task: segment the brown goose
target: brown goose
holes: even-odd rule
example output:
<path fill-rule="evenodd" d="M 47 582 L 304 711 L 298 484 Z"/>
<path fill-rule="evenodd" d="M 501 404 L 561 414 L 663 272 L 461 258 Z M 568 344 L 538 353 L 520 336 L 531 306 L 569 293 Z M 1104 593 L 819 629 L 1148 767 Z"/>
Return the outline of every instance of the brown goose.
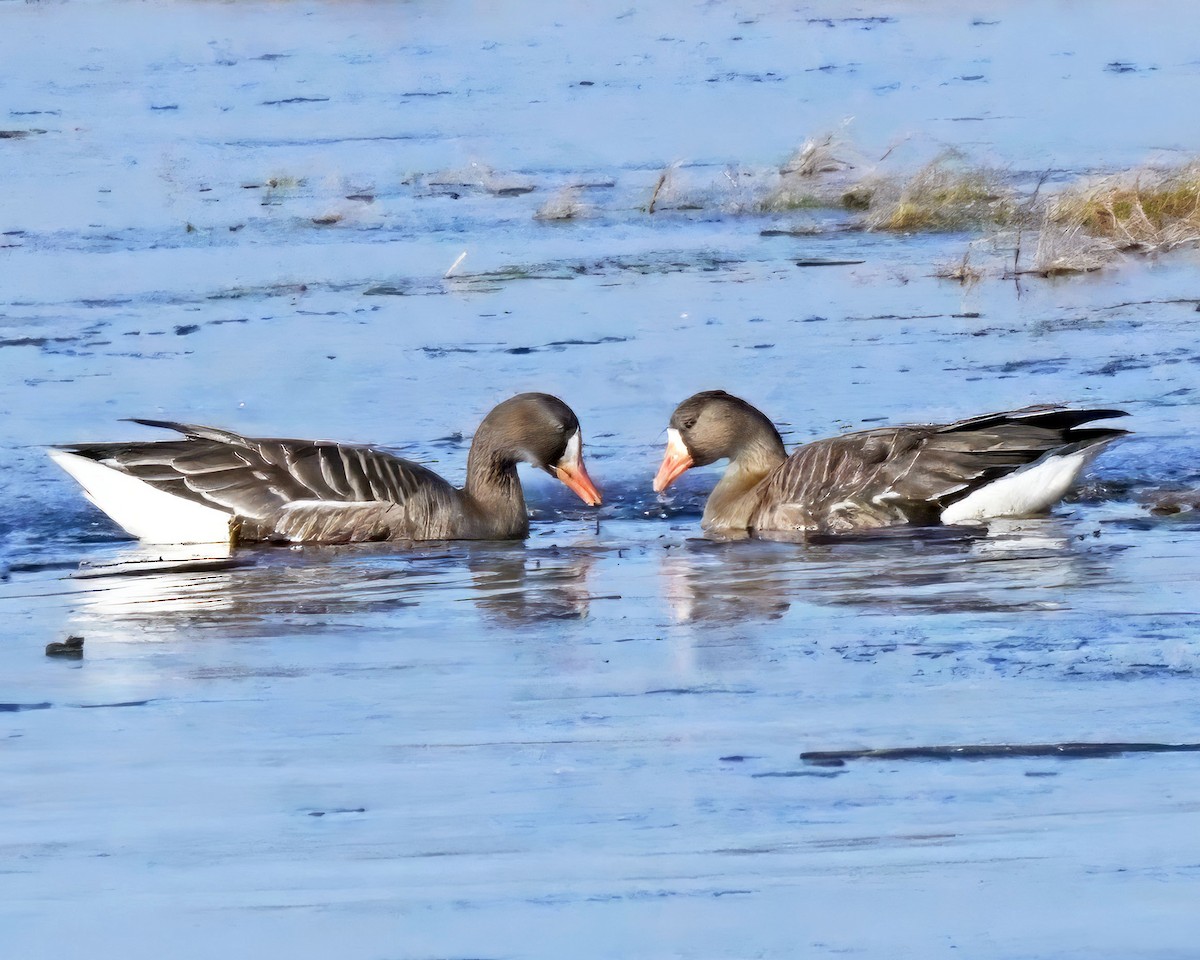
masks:
<path fill-rule="evenodd" d="M 321 441 L 249 438 L 216 428 L 152 420 L 133 421 L 180 432 L 184 439 L 153 442 L 83 444 L 50 449 L 49 455 L 81 484 L 89 498 L 132 535 L 152 543 L 250 542 L 266 540 L 333 543 L 392 540 L 469 539 L 517 539 L 528 535 L 528 518 L 516 464 L 523 460 L 557 477 L 590 506 L 602 502 L 584 467 L 579 422 L 567 404 L 550 395 L 527 392 L 497 405 L 479 426 L 468 454 L 466 486 L 459 490 L 422 465 L 367 446 Z"/>
<path fill-rule="evenodd" d="M 877 428 L 804 444 L 789 456 L 773 423 L 755 407 L 720 390 L 695 394 L 677 407 L 671 418 L 666 453 L 653 485 L 660 493 L 688 469 L 728 458 L 731 462 L 707 502 L 701 525 L 707 530 L 820 534 L 845 532 L 903 524 L 979 523 L 994 517 L 1035 515 L 1048 509 L 1063 496 L 1084 466 L 1110 441 L 1128 432 L 1114 429 L 1075 429 L 1089 421 L 1125 416 L 1125 411 L 1038 406 L 984 415 L 944 425 L 920 425 Z"/>

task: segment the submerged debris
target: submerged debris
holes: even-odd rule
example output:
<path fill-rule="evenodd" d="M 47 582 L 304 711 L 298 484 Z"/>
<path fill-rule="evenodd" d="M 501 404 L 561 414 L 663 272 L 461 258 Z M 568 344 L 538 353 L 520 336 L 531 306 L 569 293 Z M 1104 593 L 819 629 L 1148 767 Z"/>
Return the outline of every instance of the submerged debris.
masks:
<path fill-rule="evenodd" d="M 82 659 L 83 653 L 84 637 L 75 635 L 71 635 L 61 642 L 51 642 L 45 646 L 45 655 L 49 657 L 72 659 Z"/>
<path fill-rule="evenodd" d="M 1192 513 L 1200 510 L 1200 489 L 1173 489 L 1171 490 L 1156 490 L 1138 498 L 1147 508 L 1150 513 L 1156 516 L 1171 516 L 1183 513 Z"/>
<path fill-rule="evenodd" d="M 499 197 L 512 197 L 524 195 L 536 190 L 536 183 L 530 178 L 521 174 L 499 172 L 480 162 L 473 161 L 463 168 L 438 172 L 427 178 L 426 184 L 431 193 L 458 198 L 463 191 L 484 192 Z"/>
<path fill-rule="evenodd" d="M 977 744 L 922 746 L 875 749 L 859 749 L 836 751 L 807 751 L 800 754 L 801 761 L 820 765 L 840 764 L 850 760 L 939 760 L 968 759 L 975 760 L 1017 758 L 1108 758 L 1134 753 L 1200 752 L 1200 743 L 1117 742 L 1081 742 L 1018 744 Z"/>

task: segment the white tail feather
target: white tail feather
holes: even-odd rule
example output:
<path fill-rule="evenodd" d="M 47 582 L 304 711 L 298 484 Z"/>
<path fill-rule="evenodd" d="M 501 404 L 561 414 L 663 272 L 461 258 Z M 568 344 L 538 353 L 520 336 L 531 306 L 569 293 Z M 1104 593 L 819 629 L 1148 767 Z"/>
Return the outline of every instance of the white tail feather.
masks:
<path fill-rule="evenodd" d="M 88 498 L 126 531 L 141 540 L 157 544 L 220 543 L 229 541 L 231 514 L 159 490 L 123 471 L 88 458 L 62 450 L 50 449 L 48 455 L 82 486 Z"/>
<path fill-rule="evenodd" d="M 993 518 L 1029 516 L 1045 512 L 1065 495 L 1081 471 L 1107 443 L 1100 442 L 1066 453 L 1051 452 L 1034 462 L 981 487 L 942 511 L 941 519 L 944 524 L 977 523 Z"/>

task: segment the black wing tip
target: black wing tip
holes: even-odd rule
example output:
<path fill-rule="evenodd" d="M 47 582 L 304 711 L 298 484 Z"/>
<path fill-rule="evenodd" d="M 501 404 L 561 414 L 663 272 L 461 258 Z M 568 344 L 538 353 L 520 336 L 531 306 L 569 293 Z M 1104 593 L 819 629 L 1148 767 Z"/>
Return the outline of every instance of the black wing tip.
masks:
<path fill-rule="evenodd" d="M 176 432 L 185 433 L 189 432 L 189 425 L 173 421 L 130 417 L 132 418 L 121 418 L 121 422 L 130 422 L 156 428 L 172 430 Z"/>
<path fill-rule="evenodd" d="M 937 432 L 950 433 L 966 431 L 985 430 L 1004 424 L 1025 423 L 1050 429 L 1069 431 L 1089 422 L 1125 417 L 1130 415 L 1127 411 L 1114 408 L 1092 408 L 1066 404 L 1037 404 L 1021 408 L 981 415 L 961 420 L 935 428 Z"/>
<path fill-rule="evenodd" d="M 1058 414 L 1082 418 L 1079 422 L 1088 422 L 1094 420 L 1112 419 L 1129 416 L 1129 412 L 1118 408 L 1084 407 L 1077 404 L 1063 403 L 1048 403 L 1034 405 L 1014 410 L 1007 411 L 981 417 L 1010 417 L 1016 419 L 1026 419 L 1042 416 L 1051 416 Z"/>
<path fill-rule="evenodd" d="M 1096 428 L 1088 430 L 1074 430 L 1068 435 L 1068 439 L 1073 442 L 1096 443 L 1105 442 L 1132 435 L 1134 431 L 1116 428 Z"/>

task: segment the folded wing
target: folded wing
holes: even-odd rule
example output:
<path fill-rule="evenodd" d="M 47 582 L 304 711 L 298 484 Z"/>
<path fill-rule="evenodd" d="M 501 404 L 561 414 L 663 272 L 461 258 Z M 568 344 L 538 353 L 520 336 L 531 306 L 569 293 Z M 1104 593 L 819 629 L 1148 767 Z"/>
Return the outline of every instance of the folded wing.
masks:
<path fill-rule="evenodd" d="M 164 493 L 256 523 L 254 539 L 274 533 L 293 539 L 377 539 L 384 530 L 395 537 L 397 524 L 404 528 L 438 513 L 438 508 L 458 496 L 452 486 L 432 471 L 416 463 L 367 446 L 321 441 L 250 438 L 216 428 L 158 420 L 135 420 L 145 425 L 173 430 L 183 435 L 182 439 L 157 442 L 107 443 L 63 447 L 64 451 L 105 465 Z"/>
<path fill-rule="evenodd" d="M 751 523 L 762 528 L 834 532 L 906 523 L 927 523 L 986 517 L 992 508 L 1006 512 L 1037 512 L 1052 504 L 1087 461 L 1106 443 L 1126 432 L 1112 429 L 1077 429 L 1082 423 L 1126 415 L 1118 410 L 1084 410 L 1039 406 L 975 417 L 942 426 L 909 426 L 868 430 L 807 444 L 797 449 L 764 483 L 760 503 Z M 1005 506 L 989 503 L 982 491 L 1011 476 L 1003 488 Z M 1034 474 L 1033 466 L 1049 459 L 1061 460 L 1061 468 Z M 949 508 L 978 494 L 968 507 L 957 511 Z"/>

